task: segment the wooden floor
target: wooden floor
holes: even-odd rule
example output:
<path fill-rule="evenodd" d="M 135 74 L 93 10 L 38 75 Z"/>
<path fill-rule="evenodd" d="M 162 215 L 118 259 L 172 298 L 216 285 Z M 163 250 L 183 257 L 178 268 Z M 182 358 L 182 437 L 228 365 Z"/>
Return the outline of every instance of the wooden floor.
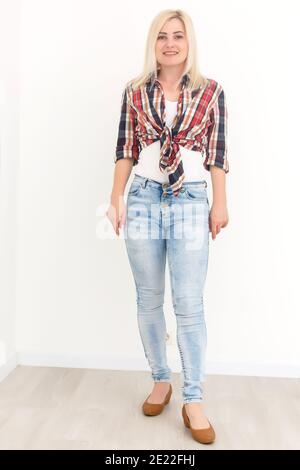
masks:
<path fill-rule="evenodd" d="M 172 375 L 173 396 L 161 415 L 154 417 L 147 417 L 142 414 L 141 405 L 152 389 L 151 372 L 113 371 L 90 369 L 74 369 L 18 366 L 0 385 L 0 449 L 106 449 L 110 450 L 157 449 L 185 450 L 244 449 L 300 449 L 300 379 L 229 376 L 206 376 L 205 389 L 205 403 L 207 414 L 216 431 L 216 440 L 214 444 L 207 446 L 198 443 L 192 439 L 189 429 L 184 427 L 181 415 L 182 403 L 180 377 L 176 372 Z"/>

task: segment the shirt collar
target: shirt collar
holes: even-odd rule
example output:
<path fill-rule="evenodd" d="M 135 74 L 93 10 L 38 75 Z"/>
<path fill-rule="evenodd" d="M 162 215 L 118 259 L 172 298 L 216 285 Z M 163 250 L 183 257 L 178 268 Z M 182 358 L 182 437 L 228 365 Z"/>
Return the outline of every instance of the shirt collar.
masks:
<path fill-rule="evenodd" d="M 149 84 L 151 89 L 153 87 L 155 83 L 158 83 L 157 72 L 158 71 L 155 71 L 151 73 L 150 76 L 147 81 L 147 84 Z M 181 86 L 186 86 L 190 79 L 190 77 L 189 73 L 185 73 L 187 74 L 184 74 L 181 80 Z"/>

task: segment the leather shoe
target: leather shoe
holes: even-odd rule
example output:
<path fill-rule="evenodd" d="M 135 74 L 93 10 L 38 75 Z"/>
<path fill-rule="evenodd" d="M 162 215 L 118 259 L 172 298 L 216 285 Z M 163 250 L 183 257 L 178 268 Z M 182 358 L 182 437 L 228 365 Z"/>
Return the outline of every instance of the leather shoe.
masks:
<path fill-rule="evenodd" d="M 190 426 L 190 421 L 185 408 L 185 403 L 182 408 L 182 414 L 185 426 L 191 430 L 192 437 L 197 441 L 203 444 L 209 444 L 215 441 L 215 432 L 209 420 L 208 419 L 210 427 L 206 428 L 195 429 Z"/>
<path fill-rule="evenodd" d="M 150 403 L 147 401 L 149 397 L 151 394 L 147 397 L 142 406 L 143 413 L 147 416 L 155 416 L 161 413 L 166 405 L 169 403 L 171 397 L 172 391 L 172 387 L 170 383 L 170 387 L 168 392 L 163 402 L 161 403 Z"/>

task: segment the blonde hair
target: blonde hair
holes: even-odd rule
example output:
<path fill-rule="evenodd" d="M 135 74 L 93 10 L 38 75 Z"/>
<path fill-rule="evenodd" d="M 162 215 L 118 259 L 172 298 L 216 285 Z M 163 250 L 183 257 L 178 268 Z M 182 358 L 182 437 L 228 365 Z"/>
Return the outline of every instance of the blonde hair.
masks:
<path fill-rule="evenodd" d="M 182 21 L 185 28 L 188 44 L 188 53 L 186 61 L 186 65 L 182 74 L 181 80 L 186 73 L 190 79 L 186 87 L 192 90 L 204 86 L 208 83 L 208 79 L 200 73 L 198 68 L 197 45 L 193 23 L 189 15 L 181 9 L 168 9 L 162 11 L 157 15 L 153 19 L 148 32 L 143 69 L 142 73 L 133 79 L 127 82 L 126 86 L 130 85 L 134 91 L 140 86 L 145 84 L 153 74 L 156 74 L 159 68 L 155 53 L 155 46 L 158 35 L 165 22 L 173 18 L 177 18 Z"/>

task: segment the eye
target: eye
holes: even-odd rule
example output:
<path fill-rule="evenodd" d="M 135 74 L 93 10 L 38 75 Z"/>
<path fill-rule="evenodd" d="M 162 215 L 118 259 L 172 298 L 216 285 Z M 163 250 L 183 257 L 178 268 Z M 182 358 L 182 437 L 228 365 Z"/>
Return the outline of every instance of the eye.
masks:
<path fill-rule="evenodd" d="M 175 38 L 177 39 L 181 39 L 184 37 L 181 35 L 176 35 Z M 159 36 L 158 39 L 163 39 L 166 37 L 164 36 Z"/>

